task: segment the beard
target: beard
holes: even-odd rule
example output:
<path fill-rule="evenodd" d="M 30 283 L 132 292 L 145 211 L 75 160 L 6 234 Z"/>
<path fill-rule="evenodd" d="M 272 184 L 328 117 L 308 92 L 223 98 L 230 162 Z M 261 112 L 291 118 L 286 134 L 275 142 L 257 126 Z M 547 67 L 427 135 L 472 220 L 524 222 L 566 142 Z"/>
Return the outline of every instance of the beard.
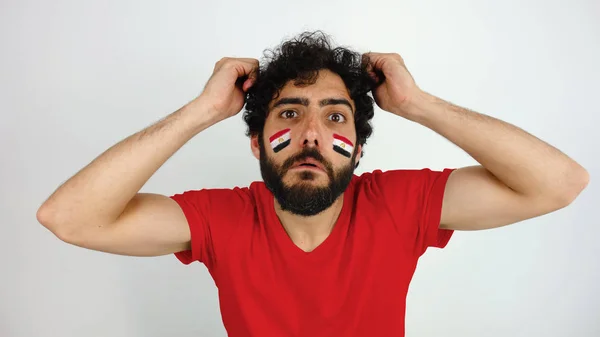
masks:
<path fill-rule="evenodd" d="M 260 155 L 260 164 L 261 174 L 267 188 L 272 192 L 282 209 L 296 215 L 305 216 L 315 215 L 329 208 L 346 189 L 351 181 L 355 168 L 354 162 L 357 154 L 356 147 L 349 163 L 340 169 L 334 170 L 331 164 L 314 148 L 307 148 L 295 155 L 291 156 L 280 165 L 275 164 L 267 155 L 261 135 L 259 135 Z M 328 177 L 329 183 L 325 186 L 317 186 L 311 183 L 318 178 L 318 173 L 310 170 L 294 172 L 293 174 L 297 174 L 300 181 L 291 186 L 284 184 L 283 179 L 295 162 L 310 158 L 321 163 Z"/>

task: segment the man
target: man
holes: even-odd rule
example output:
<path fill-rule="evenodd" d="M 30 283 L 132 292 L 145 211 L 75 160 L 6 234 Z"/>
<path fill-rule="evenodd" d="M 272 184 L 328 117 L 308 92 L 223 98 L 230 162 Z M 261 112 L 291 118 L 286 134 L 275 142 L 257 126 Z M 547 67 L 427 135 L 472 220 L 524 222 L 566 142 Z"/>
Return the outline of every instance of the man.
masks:
<path fill-rule="evenodd" d="M 418 260 L 428 247 L 445 247 L 454 230 L 477 230 L 504 226 L 554 211 L 569 205 L 588 184 L 587 170 L 556 149 L 510 124 L 454 105 L 420 90 L 398 54 L 370 53 L 363 55 L 341 48 L 332 48 L 324 35 L 306 33 L 280 46 L 262 68 L 256 59 L 220 59 L 201 95 L 163 120 L 113 146 L 61 186 L 38 210 L 38 221 L 67 243 L 110 253 L 141 256 L 153 256 L 174 253 L 185 265 L 197 260 L 205 264 L 217 284 L 224 324 L 230 336 L 404 336 L 405 297 Z M 263 180 L 242 188 L 189 191 L 169 197 L 138 192 L 144 184 L 170 156 L 199 132 L 238 113 L 244 107 L 252 151 L 260 163 Z M 469 153 L 482 165 L 441 171 L 421 170 L 378 170 L 357 176 L 354 172 L 371 131 L 373 104 L 369 91 L 379 108 L 432 129 Z"/>

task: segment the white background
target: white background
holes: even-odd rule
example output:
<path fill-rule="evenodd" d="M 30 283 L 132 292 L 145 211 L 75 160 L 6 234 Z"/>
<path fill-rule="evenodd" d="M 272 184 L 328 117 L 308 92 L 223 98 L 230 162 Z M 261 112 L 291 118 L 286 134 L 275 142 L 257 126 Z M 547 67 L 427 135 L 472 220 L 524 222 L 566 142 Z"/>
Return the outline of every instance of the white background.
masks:
<path fill-rule="evenodd" d="M 111 145 L 176 110 L 200 93 L 217 60 L 224 56 L 260 58 L 263 51 L 304 30 L 322 29 L 333 36 L 336 42 L 362 51 L 399 52 L 421 88 L 451 102 L 512 122 L 562 150 L 589 169 L 592 183 L 571 206 L 552 214 L 496 230 L 456 233 L 446 250 L 430 250 L 421 261 L 412 284 L 407 307 L 407 336 L 504 336 L 585 337 L 600 336 L 600 222 L 597 217 L 600 195 L 597 183 L 599 168 L 600 4 L 597 0 L 561 1 L 440 1 L 140 1 L 29 1 L 3 0 L 0 4 L 0 266 L 0 336 L 112 336 L 117 337 L 192 336 L 225 336 L 213 281 L 202 264 L 182 265 L 172 256 L 153 258 L 124 257 L 91 251 L 62 243 L 35 220 L 36 209 L 54 189 Z M 250 150 L 241 114 L 206 130 L 185 146 L 155 174 L 142 191 L 170 194 L 197 188 L 245 186 L 260 178 L 259 167 Z M 357 173 L 377 169 L 458 167 L 475 163 L 468 155 L 434 132 L 378 109 L 373 122 L 375 130 Z"/>

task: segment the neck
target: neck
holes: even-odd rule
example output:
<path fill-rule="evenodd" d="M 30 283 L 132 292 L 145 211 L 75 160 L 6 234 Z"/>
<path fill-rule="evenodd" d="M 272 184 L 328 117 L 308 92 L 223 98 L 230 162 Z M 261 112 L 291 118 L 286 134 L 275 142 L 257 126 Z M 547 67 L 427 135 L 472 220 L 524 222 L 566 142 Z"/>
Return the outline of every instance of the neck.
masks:
<path fill-rule="evenodd" d="M 290 238 L 298 247 L 307 252 L 312 251 L 326 239 L 331 232 L 341 212 L 343 204 L 343 193 L 330 207 L 317 215 L 305 217 L 296 215 L 288 212 L 281 209 L 280 205 L 275 199 L 275 211 L 282 225 Z"/>

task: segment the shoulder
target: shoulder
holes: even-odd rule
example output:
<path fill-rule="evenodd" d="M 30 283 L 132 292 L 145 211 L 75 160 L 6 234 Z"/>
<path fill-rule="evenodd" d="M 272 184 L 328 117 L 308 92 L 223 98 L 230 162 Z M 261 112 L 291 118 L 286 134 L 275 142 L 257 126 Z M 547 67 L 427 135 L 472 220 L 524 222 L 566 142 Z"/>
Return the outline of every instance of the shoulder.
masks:
<path fill-rule="evenodd" d="M 353 183 L 359 191 L 377 195 L 387 196 L 389 194 L 397 195 L 408 194 L 414 195 L 415 192 L 426 190 L 430 190 L 437 187 L 444 187 L 448 178 L 454 169 L 446 168 L 442 170 L 435 170 L 428 168 L 423 168 L 419 169 L 403 169 L 383 170 L 379 169 L 354 176 Z"/>
<path fill-rule="evenodd" d="M 254 182 L 248 186 L 227 188 L 215 188 L 193 189 L 171 195 L 170 198 L 177 202 L 183 209 L 193 209 L 208 215 L 214 213 L 224 215 L 242 211 L 246 208 L 255 206 L 261 195 L 265 193 L 262 182 Z"/>
<path fill-rule="evenodd" d="M 377 170 L 359 175 L 354 178 L 356 191 L 355 198 L 366 206 L 361 209 L 372 210 L 370 214 L 376 214 L 378 219 L 389 217 L 390 221 L 402 239 L 402 244 L 412 250 L 419 256 L 429 247 L 444 247 L 450 238 L 452 232 L 439 229 L 443 199 L 448 179 L 454 169 L 433 170 L 428 168 L 421 169 L 402 169 L 385 171 Z"/>
<path fill-rule="evenodd" d="M 242 201 L 247 200 L 250 196 L 249 187 L 235 187 L 233 188 L 214 188 L 192 189 L 172 195 L 171 198 L 176 200 L 190 203 L 207 202 L 219 203 L 223 201 Z"/>

